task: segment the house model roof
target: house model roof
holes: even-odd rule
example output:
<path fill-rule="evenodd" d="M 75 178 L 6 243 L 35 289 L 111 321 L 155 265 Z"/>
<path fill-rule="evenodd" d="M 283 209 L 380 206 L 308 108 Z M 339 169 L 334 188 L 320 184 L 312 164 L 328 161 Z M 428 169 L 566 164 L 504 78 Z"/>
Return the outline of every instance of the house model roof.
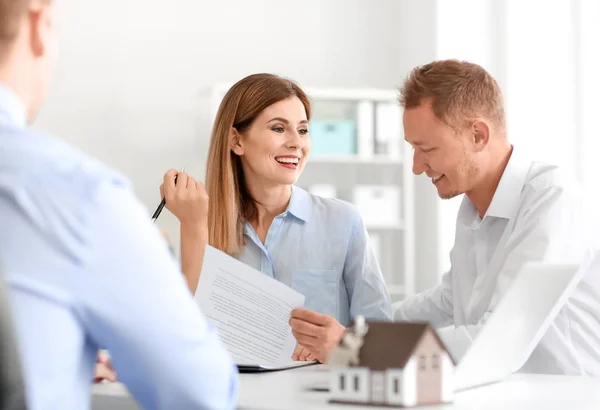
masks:
<path fill-rule="evenodd" d="M 360 366 L 366 366 L 373 370 L 382 371 L 391 368 L 404 368 L 413 354 L 421 339 L 429 332 L 436 338 L 443 350 L 447 352 L 450 358 L 452 358 L 446 347 L 437 334 L 433 327 L 427 323 L 389 322 L 374 322 L 368 321 L 368 331 L 364 337 L 364 343 L 359 354 L 359 360 Z"/>

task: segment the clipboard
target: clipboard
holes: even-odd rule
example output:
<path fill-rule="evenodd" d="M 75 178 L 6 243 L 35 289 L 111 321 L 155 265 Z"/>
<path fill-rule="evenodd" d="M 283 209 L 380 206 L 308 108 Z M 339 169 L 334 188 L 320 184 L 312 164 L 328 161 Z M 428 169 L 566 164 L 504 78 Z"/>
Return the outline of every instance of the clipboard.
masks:
<path fill-rule="evenodd" d="M 237 364 L 238 372 L 241 373 L 260 373 L 280 371 L 287 370 L 304 367 L 315 365 L 320 363 L 318 361 L 302 362 L 294 361 L 296 362 L 289 362 L 278 364 L 267 364 L 263 365 L 257 364 Z"/>

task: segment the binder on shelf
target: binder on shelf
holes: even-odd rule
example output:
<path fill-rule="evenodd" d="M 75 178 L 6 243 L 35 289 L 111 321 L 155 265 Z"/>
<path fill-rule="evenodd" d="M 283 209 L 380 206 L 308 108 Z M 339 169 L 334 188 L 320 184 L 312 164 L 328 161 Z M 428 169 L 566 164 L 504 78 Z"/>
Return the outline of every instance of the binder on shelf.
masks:
<path fill-rule="evenodd" d="M 319 196 L 325 198 L 337 198 L 337 190 L 334 185 L 326 184 L 314 184 L 309 187 L 309 191 L 311 194 Z"/>
<path fill-rule="evenodd" d="M 357 129 L 358 155 L 363 158 L 371 158 L 375 152 L 374 150 L 375 118 L 374 103 L 371 101 L 363 100 L 358 102 L 357 107 Z"/>
<path fill-rule="evenodd" d="M 390 131 L 391 131 L 389 147 L 389 155 L 394 158 L 400 158 L 402 154 L 402 147 L 404 143 L 404 139 L 402 117 L 402 109 L 396 104 L 391 104 L 390 111 Z"/>
<path fill-rule="evenodd" d="M 380 228 L 384 229 L 391 228 L 399 228 L 402 226 L 401 221 L 401 196 L 400 187 L 391 185 L 356 185 L 353 190 L 353 201 L 361 214 L 367 228 Z"/>
<path fill-rule="evenodd" d="M 312 145 L 311 149 L 314 156 L 327 156 L 354 155 L 357 153 L 356 140 L 356 123 L 352 120 L 315 120 L 310 121 L 310 132 Z"/>
<path fill-rule="evenodd" d="M 375 131 L 375 154 L 384 155 L 394 158 L 400 158 L 401 154 L 402 140 L 402 128 L 401 109 L 396 103 L 382 103 L 376 104 Z"/>

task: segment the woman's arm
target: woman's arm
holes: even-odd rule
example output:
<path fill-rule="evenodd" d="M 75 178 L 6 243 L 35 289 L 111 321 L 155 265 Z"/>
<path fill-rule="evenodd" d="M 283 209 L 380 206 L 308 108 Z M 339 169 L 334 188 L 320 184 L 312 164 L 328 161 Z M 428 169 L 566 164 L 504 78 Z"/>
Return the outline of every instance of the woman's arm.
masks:
<path fill-rule="evenodd" d="M 208 225 L 207 221 L 208 211 L 208 195 L 203 184 L 183 172 L 172 169 L 165 174 L 164 181 L 160 188 L 161 195 L 166 201 L 165 207 L 177 217 L 180 223 L 181 269 L 191 293 L 195 294 L 199 280 L 203 262 L 206 245 L 208 244 Z M 177 183 L 174 182 L 177 175 Z"/>
<path fill-rule="evenodd" d="M 357 210 L 353 224 L 352 235 L 350 240 L 343 271 L 344 281 L 350 301 L 350 315 L 352 319 L 361 314 L 371 320 L 392 321 L 391 301 L 385 281 L 371 245 L 366 227 L 360 215 Z"/>
<path fill-rule="evenodd" d="M 195 225 L 181 224 L 180 231 L 181 253 L 181 269 L 191 293 L 195 294 L 199 280 L 203 262 L 206 246 L 208 243 L 208 230 L 206 225 Z"/>

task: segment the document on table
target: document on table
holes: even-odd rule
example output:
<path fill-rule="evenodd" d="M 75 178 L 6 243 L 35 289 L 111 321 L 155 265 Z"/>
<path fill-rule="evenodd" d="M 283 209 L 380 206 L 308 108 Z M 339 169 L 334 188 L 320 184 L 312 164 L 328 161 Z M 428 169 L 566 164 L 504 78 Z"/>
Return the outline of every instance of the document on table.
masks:
<path fill-rule="evenodd" d="M 240 369 L 249 371 L 272 370 L 303 366 L 311 363 L 292 361 L 292 355 L 296 346 L 296 342 L 289 325 L 289 320 L 292 309 L 304 306 L 304 296 L 280 282 L 212 247 L 207 246 L 195 299 L 206 316 L 218 330 L 221 340 Z"/>

